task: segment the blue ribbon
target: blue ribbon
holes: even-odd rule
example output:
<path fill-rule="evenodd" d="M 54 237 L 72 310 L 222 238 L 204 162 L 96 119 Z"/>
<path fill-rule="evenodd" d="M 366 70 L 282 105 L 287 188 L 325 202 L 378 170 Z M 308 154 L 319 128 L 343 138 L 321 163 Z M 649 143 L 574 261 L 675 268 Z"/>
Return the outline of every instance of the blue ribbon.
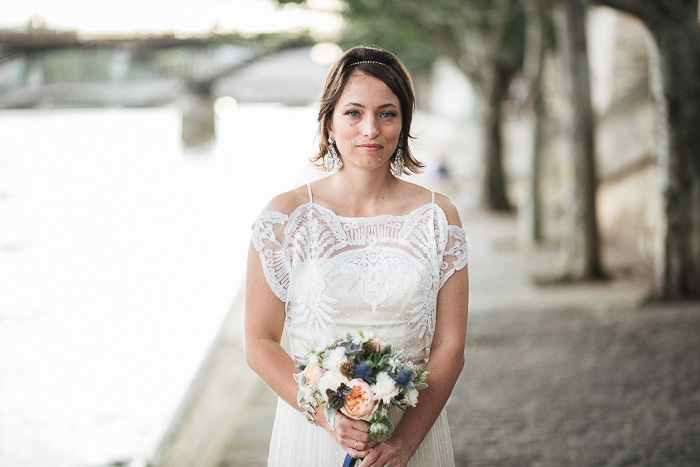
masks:
<path fill-rule="evenodd" d="M 353 467 L 361 461 L 361 459 L 356 459 L 352 457 L 348 454 L 347 453 L 342 467 Z"/>

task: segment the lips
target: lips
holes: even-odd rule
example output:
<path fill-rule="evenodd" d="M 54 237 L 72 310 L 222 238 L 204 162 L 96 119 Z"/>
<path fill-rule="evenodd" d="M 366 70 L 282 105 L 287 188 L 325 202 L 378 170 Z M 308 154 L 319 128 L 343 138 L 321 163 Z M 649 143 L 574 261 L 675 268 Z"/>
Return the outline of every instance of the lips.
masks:
<path fill-rule="evenodd" d="M 380 150 L 384 147 L 378 144 L 363 144 L 358 146 L 359 148 L 370 151 L 376 151 Z"/>

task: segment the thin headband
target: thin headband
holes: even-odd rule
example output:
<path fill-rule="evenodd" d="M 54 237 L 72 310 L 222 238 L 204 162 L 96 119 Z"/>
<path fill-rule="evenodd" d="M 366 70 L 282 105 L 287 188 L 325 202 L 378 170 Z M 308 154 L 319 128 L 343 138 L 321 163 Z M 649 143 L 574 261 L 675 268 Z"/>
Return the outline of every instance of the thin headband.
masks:
<path fill-rule="evenodd" d="M 379 64 L 387 67 L 391 69 L 392 69 L 392 67 L 382 62 L 373 60 L 368 60 L 364 61 L 360 61 L 350 64 L 350 67 L 361 64 L 370 63 L 375 64 Z"/>

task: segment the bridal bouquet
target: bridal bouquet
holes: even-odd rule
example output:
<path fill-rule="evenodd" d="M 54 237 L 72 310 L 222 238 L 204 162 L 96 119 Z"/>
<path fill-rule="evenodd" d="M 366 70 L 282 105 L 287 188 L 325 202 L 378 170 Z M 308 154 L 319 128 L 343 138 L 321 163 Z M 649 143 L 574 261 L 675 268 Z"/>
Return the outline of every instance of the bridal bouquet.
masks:
<path fill-rule="evenodd" d="M 403 409 L 409 406 L 415 406 L 418 399 L 418 390 L 427 387 L 426 378 L 429 370 L 416 367 L 401 350 L 385 344 L 371 334 L 360 331 L 337 338 L 326 344 L 313 346 L 298 367 L 301 371 L 295 374 L 295 378 L 299 385 L 298 402 L 300 406 L 306 403 L 316 404 L 316 400 L 325 407 L 330 421 L 332 412 L 338 410 L 350 418 L 368 421 L 370 425 L 369 433 L 371 440 L 386 441 L 391 437 L 394 428 L 389 417 L 389 408 L 394 405 Z"/>

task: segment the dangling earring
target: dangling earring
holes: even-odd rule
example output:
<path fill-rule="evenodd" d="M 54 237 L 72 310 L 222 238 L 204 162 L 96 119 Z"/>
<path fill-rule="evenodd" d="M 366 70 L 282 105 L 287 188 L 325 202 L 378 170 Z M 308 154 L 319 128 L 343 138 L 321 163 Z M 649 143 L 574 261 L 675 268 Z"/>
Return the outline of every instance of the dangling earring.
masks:
<path fill-rule="evenodd" d="M 404 166 L 401 147 L 396 152 L 394 164 L 392 168 L 392 173 L 395 177 L 399 177 L 403 174 Z"/>
<path fill-rule="evenodd" d="M 324 158 L 324 168 L 328 171 L 334 171 L 339 169 L 343 166 L 343 162 L 339 157 L 336 149 L 334 145 L 335 142 L 332 136 L 328 136 L 328 144 L 329 152 Z"/>

